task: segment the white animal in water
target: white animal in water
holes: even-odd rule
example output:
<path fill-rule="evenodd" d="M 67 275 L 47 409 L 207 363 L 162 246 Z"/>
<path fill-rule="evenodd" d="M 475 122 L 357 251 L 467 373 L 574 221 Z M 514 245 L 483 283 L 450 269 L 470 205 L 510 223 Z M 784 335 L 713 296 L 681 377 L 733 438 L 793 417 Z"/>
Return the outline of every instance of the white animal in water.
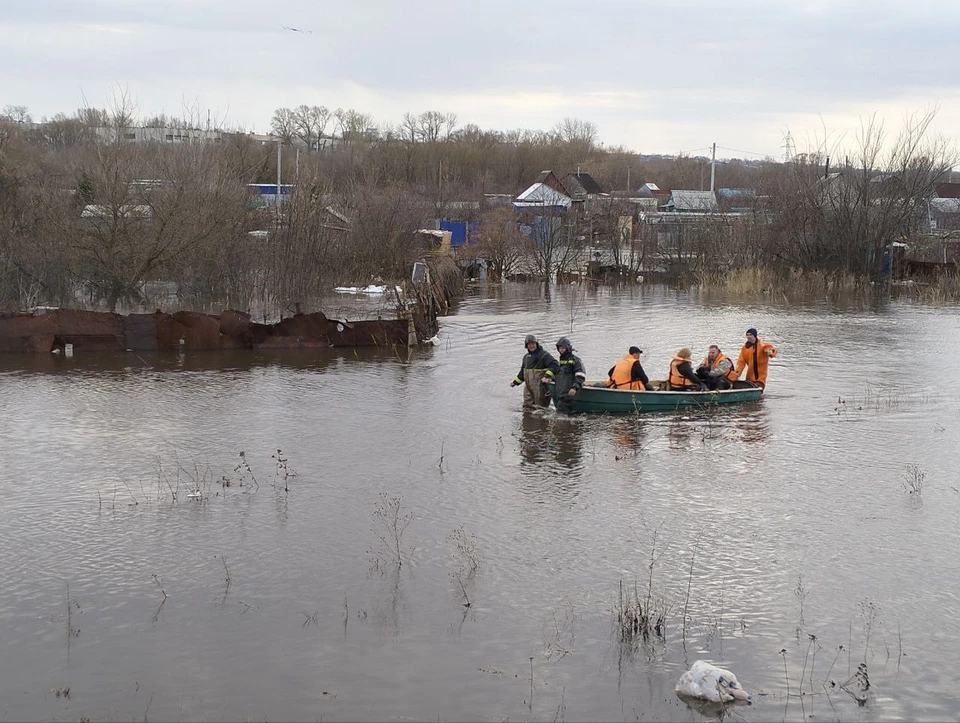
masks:
<path fill-rule="evenodd" d="M 751 697 L 740 685 L 734 673 L 728 670 L 714 666 L 704 661 L 698 660 L 680 678 L 675 689 L 676 693 L 717 703 L 722 703 L 735 700 L 751 701 Z"/>

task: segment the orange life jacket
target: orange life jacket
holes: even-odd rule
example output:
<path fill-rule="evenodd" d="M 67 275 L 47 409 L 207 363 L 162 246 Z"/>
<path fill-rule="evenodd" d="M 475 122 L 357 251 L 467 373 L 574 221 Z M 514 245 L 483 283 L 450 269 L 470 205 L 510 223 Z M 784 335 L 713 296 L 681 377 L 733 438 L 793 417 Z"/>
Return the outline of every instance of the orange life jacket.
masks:
<path fill-rule="evenodd" d="M 771 344 L 758 340 L 756 344 L 752 347 L 743 346 L 740 353 L 736 367 L 736 379 L 741 373 L 746 367 L 746 381 L 764 385 L 767 377 L 769 358 L 777 356 L 777 349 Z"/>
<path fill-rule="evenodd" d="M 709 360 L 709 356 L 704 359 L 702 366 L 710 370 L 714 370 L 718 368 L 722 360 L 729 359 L 720 351 L 712 364 Z M 735 373 L 735 366 L 731 360 L 730 370 L 723 376 L 731 382 L 736 380 L 739 375 Z"/>
<path fill-rule="evenodd" d="M 684 363 L 689 363 L 690 360 L 676 355 L 672 360 L 670 366 L 669 378 L 668 382 L 671 387 L 691 388 L 695 385 L 678 371 L 679 366 Z"/>
<path fill-rule="evenodd" d="M 607 383 L 608 387 L 620 389 L 641 390 L 646 389 L 641 381 L 631 381 L 632 369 L 637 360 L 634 356 L 628 354 L 617 362 Z"/>

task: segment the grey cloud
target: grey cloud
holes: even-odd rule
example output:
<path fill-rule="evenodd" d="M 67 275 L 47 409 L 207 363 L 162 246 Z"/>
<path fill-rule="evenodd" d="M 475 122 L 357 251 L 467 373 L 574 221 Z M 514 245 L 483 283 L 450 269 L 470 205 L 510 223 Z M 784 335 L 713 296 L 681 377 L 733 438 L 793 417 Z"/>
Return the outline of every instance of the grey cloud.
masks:
<path fill-rule="evenodd" d="M 892 1 L 831 3 L 740 0 L 717 3 L 685 1 L 653 4 L 611 0 L 524 5 L 502 0 L 469 6 L 445 1 L 321 3 L 293 0 L 269 6 L 254 1 L 131 3 L 125 0 L 41 0 L 4 9 L 7 31 L 32 32 L 30 42 L 16 42 L 0 32 L 0 53 L 15 60 L 0 71 L 0 86 L 12 93 L 28 87 L 31 103 L 58 110 L 76 106 L 76 98 L 54 97 L 70 87 L 144 84 L 176 95 L 212 92 L 225 84 L 250 88 L 243 101 L 252 107 L 251 95 L 338 106 L 345 102 L 330 93 L 347 85 L 359 86 L 392 107 L 405 97 L 497 96 L 542 92 L 566 94 L 576 99 L 595 92 L 638 94 L 643 97 L 596 109 L 593 120 L 614 122 L 638 114 L 664 122 L 767 119 L 777 115 L 826 112 L 855 103 L 879 102 L 910 93 L 950 93 L 956 91 L 960 59 L 952 50 L 960 30 L 960 16 L 954 2 L 927 2 L 908 8 Z M 88 26 L 128 26 L 131 36 L 110 37 Z M 524 126 L 524 121 L 505 116 L 499 127 Z M 283 32 L 281 24 L 311 30 L 312 34 Z M 264 105 L 259 123 L 265 124 L 273 108 Z M 141 97 L 141 105 L 153 107 L 151 98 Z M 2 102 L 27 102 L 11 96 Z"/>

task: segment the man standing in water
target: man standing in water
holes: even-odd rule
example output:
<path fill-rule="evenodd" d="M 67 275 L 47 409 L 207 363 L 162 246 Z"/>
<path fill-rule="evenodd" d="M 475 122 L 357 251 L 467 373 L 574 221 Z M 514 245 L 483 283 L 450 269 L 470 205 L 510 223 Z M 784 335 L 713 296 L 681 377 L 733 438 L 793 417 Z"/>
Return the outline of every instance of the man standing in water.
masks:
<path fill-rule="evenodd" d="M 559 354 L 559 371 L 556 376 L 553 393 L 554 403 L 558 411 L 569 414 L 573 407 L 573 398 L 582 387 L 586 379 L 585 368 L 580 358 L 574 354 L 572 344 L 567 337 L 561 337 L 558 341 L 556 347 Z M 543 382 L 549 381 L 545 376 Z"/>
<path fill-rule="evenodd" d="M 757 328 L 749 328 L 746 333 L 746 342 L 740 352 L 734 374 L 737 379 L 746 367 L 746 381 L 764 389 L 767 376 L 769 359 L 777 356 L 777 350 L 771 343 L 759 341 Z"/>
<path fill-rule="evenodd" d="M 542 386 L 541 379 L 546 378 L 553 379 L 559 370 L 559 366 L 556 360 L 547 351 L 543 349 L 534 335 L 528 334 L 525 338 L 525 345 L 527 352 L 524 356 L 519 374 L 511 382 L 510 386 L 514 387 L 524 383 L 524 407 L 549 406 L 549 398 Z"/>

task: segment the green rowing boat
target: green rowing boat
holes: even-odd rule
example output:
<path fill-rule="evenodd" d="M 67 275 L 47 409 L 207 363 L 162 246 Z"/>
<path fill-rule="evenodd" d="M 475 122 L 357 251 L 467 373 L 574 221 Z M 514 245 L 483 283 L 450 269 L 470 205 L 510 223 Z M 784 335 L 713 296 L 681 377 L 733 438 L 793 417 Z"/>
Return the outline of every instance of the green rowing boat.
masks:
<path fill-rule="evenodd" d="M 691 392 L 633 390 L 607 388 L 603 382 L 587 382 L 572 399 L 574 413 L 629 413 L 655 411 L 666 411 L 687 408 L 709 408 L 720 405 L 759 401 L 763 390 L 758 387 L 717 391 Z"/>

